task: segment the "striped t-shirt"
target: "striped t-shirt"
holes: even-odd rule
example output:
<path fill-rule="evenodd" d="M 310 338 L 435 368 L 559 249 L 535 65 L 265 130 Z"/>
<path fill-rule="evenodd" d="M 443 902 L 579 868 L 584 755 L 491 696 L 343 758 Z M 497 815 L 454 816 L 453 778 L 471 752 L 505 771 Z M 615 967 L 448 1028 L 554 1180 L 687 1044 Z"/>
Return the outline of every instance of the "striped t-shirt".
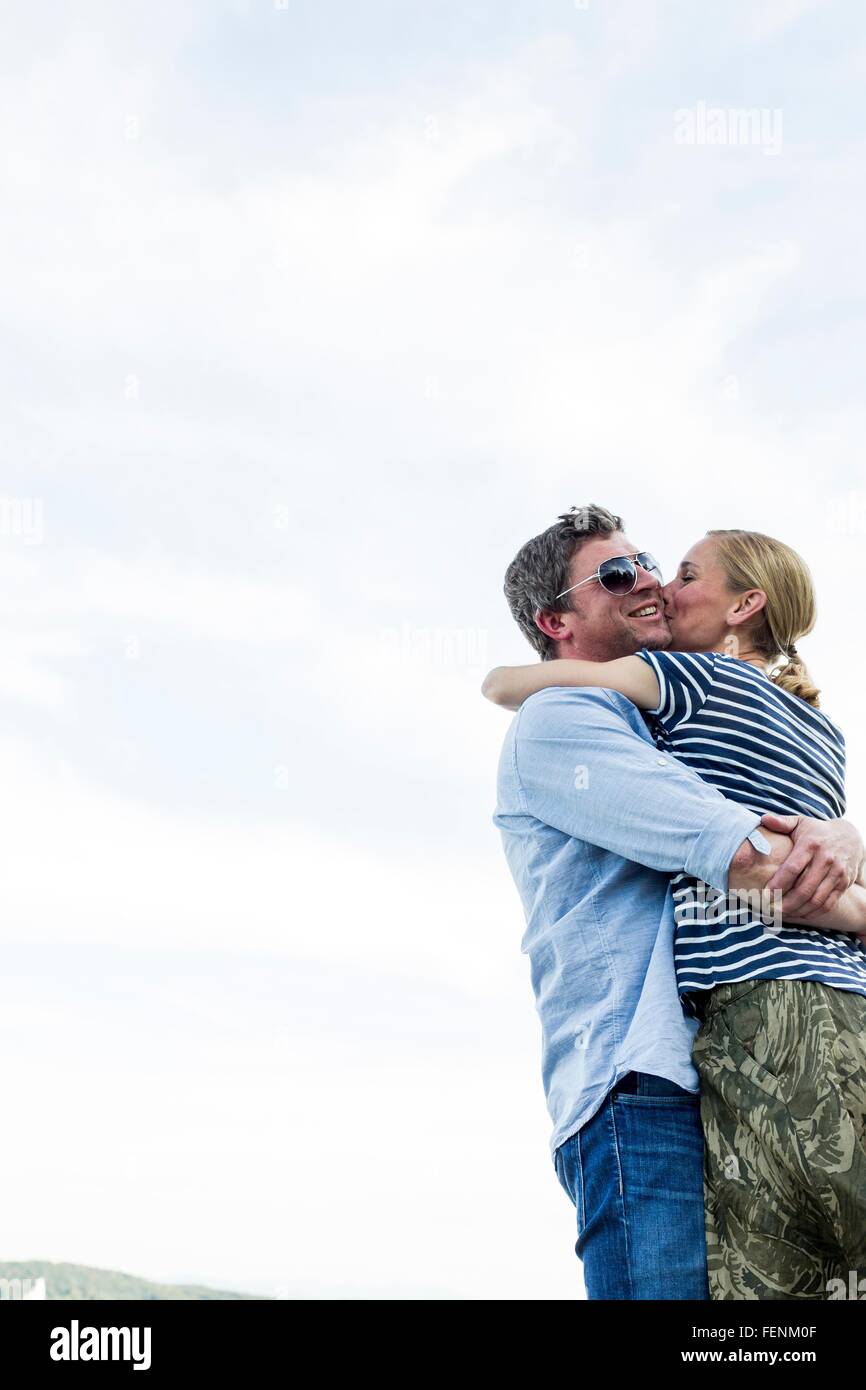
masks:
<path fill-rule="evenodd" d="M 653 667 L 660 685 L 660 703 L 649 714 L 656 741 L 731 799 L 762 815 L 770 811 L 826 819 L 845 814 L 845 745 L 842 733 L 823 713 L 773 683 L 761 669 L 732 656 L 713 653 L 650 652 L 644 649 L 638 654 Z M 672 878 L 676 918 L 675 957 L 678 988 L 687 1003 L 689 992 L 752 978 L 816 980 L 831 986 L 866 994 L 866 947 L 855 934 L 784 925 L 773 916 L 771 904 L 754 899 L 746 908 L 728 904 L 726 896 L 684 873 Z"/>

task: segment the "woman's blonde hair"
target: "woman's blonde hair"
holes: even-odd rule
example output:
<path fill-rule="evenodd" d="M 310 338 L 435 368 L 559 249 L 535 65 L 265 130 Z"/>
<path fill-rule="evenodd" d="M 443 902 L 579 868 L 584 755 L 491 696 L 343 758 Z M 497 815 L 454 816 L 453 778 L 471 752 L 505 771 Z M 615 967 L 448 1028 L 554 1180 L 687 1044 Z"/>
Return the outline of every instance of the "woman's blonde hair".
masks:
<path fill-rule="evenodd" d="M 800 556 L 784 543 L 761 533 L 742 530 L 711 530 L 706 534 L 714 539 L 717 558 L 732 592 L 756 588 L 765 592 L 767 600 L 750 635 L 757 652 L 770 663 L 767 673 L 772 681 L 814 707 L 819 708 L 818 692 L 794 644 L 814 628 L 817 614 L 813 581 L 808 568 Z"/>

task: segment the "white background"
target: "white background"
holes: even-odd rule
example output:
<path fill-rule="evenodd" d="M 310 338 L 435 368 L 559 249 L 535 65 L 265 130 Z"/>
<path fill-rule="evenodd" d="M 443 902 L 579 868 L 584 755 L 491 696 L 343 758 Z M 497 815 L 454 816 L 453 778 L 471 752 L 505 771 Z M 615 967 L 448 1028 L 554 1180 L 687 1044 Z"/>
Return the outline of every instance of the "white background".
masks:
<path fill-rule="evenodd" d="M 850 814 L 866 824 L 861 642 L 866 494 L 862 488 L 864 270 L 862 240 L 866 31 L 856 3 L 574 0 L 311 0 L 6 6 L 0 56 L 4 436 L 0 549 L 2 905 L 0 1032 L 5 1063 L 2 1256 L 72 1261 L 289 1297 L 575 1298 L 581 1292 L 572 1207 L 553 1174 L 522 915 L 490 817 L 504 717 L 477 694 L 488 665 L 531 658 L 500 593 L 504 568 L 521 543 L 571 505 L 595 501 L 623 514 L 632 539 L 658 552 L 667 573 L 707 527 L 744 526 L 781 536 L 807 557 L 819 588 L 819 630 L 801 648 L 848 740 Z M 684 144 L 682 111 L 755 109 L 782 138 Z"/>

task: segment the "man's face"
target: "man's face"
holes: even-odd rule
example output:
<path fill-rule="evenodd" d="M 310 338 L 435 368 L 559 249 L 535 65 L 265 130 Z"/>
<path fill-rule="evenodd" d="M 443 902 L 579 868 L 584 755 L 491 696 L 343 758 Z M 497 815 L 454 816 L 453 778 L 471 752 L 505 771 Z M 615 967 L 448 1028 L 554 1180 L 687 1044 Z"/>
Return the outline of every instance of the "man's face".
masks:
<path fill-rule="evenodd" d="M 663 649 L 670 644 L 671 636 L 664 610 L 661 588 L 656 577 L 637 565 L 637 582 L 632 592 L 621 598 L 610 594 L 596 578 L 567 596 L 572 611 L 560 615 L 563 621 L 563 637 L 557 644 L 557 656 L 570 656 L 593 660 L 613 660 L 645 648 L 652 650 Z M 588 539 L 573 558 L 567 588 L 592 575 L 604 559 L 633 555 L 641 549 L 620 532 Z"/>

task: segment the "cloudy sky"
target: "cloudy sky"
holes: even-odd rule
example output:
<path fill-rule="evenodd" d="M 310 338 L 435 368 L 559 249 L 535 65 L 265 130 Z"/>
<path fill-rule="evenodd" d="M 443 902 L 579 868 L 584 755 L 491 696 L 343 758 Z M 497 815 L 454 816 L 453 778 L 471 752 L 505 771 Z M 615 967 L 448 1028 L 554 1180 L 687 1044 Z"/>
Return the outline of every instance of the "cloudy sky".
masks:
<path fill-rule="evenodd" d="M 477 695 L 487 665 L 530 657 L 500 594 L 504 567 L 521 543 L 569 506 L 595 500 L 625 515 L 631 537 L 672 567 L 708 526 L 745 526 L 779 535 L 804 553 L 819 585 L 820 627 L 801 647 L 848 741 L 850 814 L 866 825 L 866 739 L 858 722 L 864 666 L 859 638 L 866 500 L 862 480 L 866 23 L 854 0 L 730 0 L 724 7 L 638 0 L 205 0 L 6 6 L 0 50 L 4 438 L 0 545 L 3 960 L 0 1023 L 6 1077 L 3 1258 L 71 1261 L 286 1296 L 572 1299 L 581 1292 L 572 1207 L 553 1174 L 522 915 L 491 820 L 496 759 L 507 719 Z"/>

